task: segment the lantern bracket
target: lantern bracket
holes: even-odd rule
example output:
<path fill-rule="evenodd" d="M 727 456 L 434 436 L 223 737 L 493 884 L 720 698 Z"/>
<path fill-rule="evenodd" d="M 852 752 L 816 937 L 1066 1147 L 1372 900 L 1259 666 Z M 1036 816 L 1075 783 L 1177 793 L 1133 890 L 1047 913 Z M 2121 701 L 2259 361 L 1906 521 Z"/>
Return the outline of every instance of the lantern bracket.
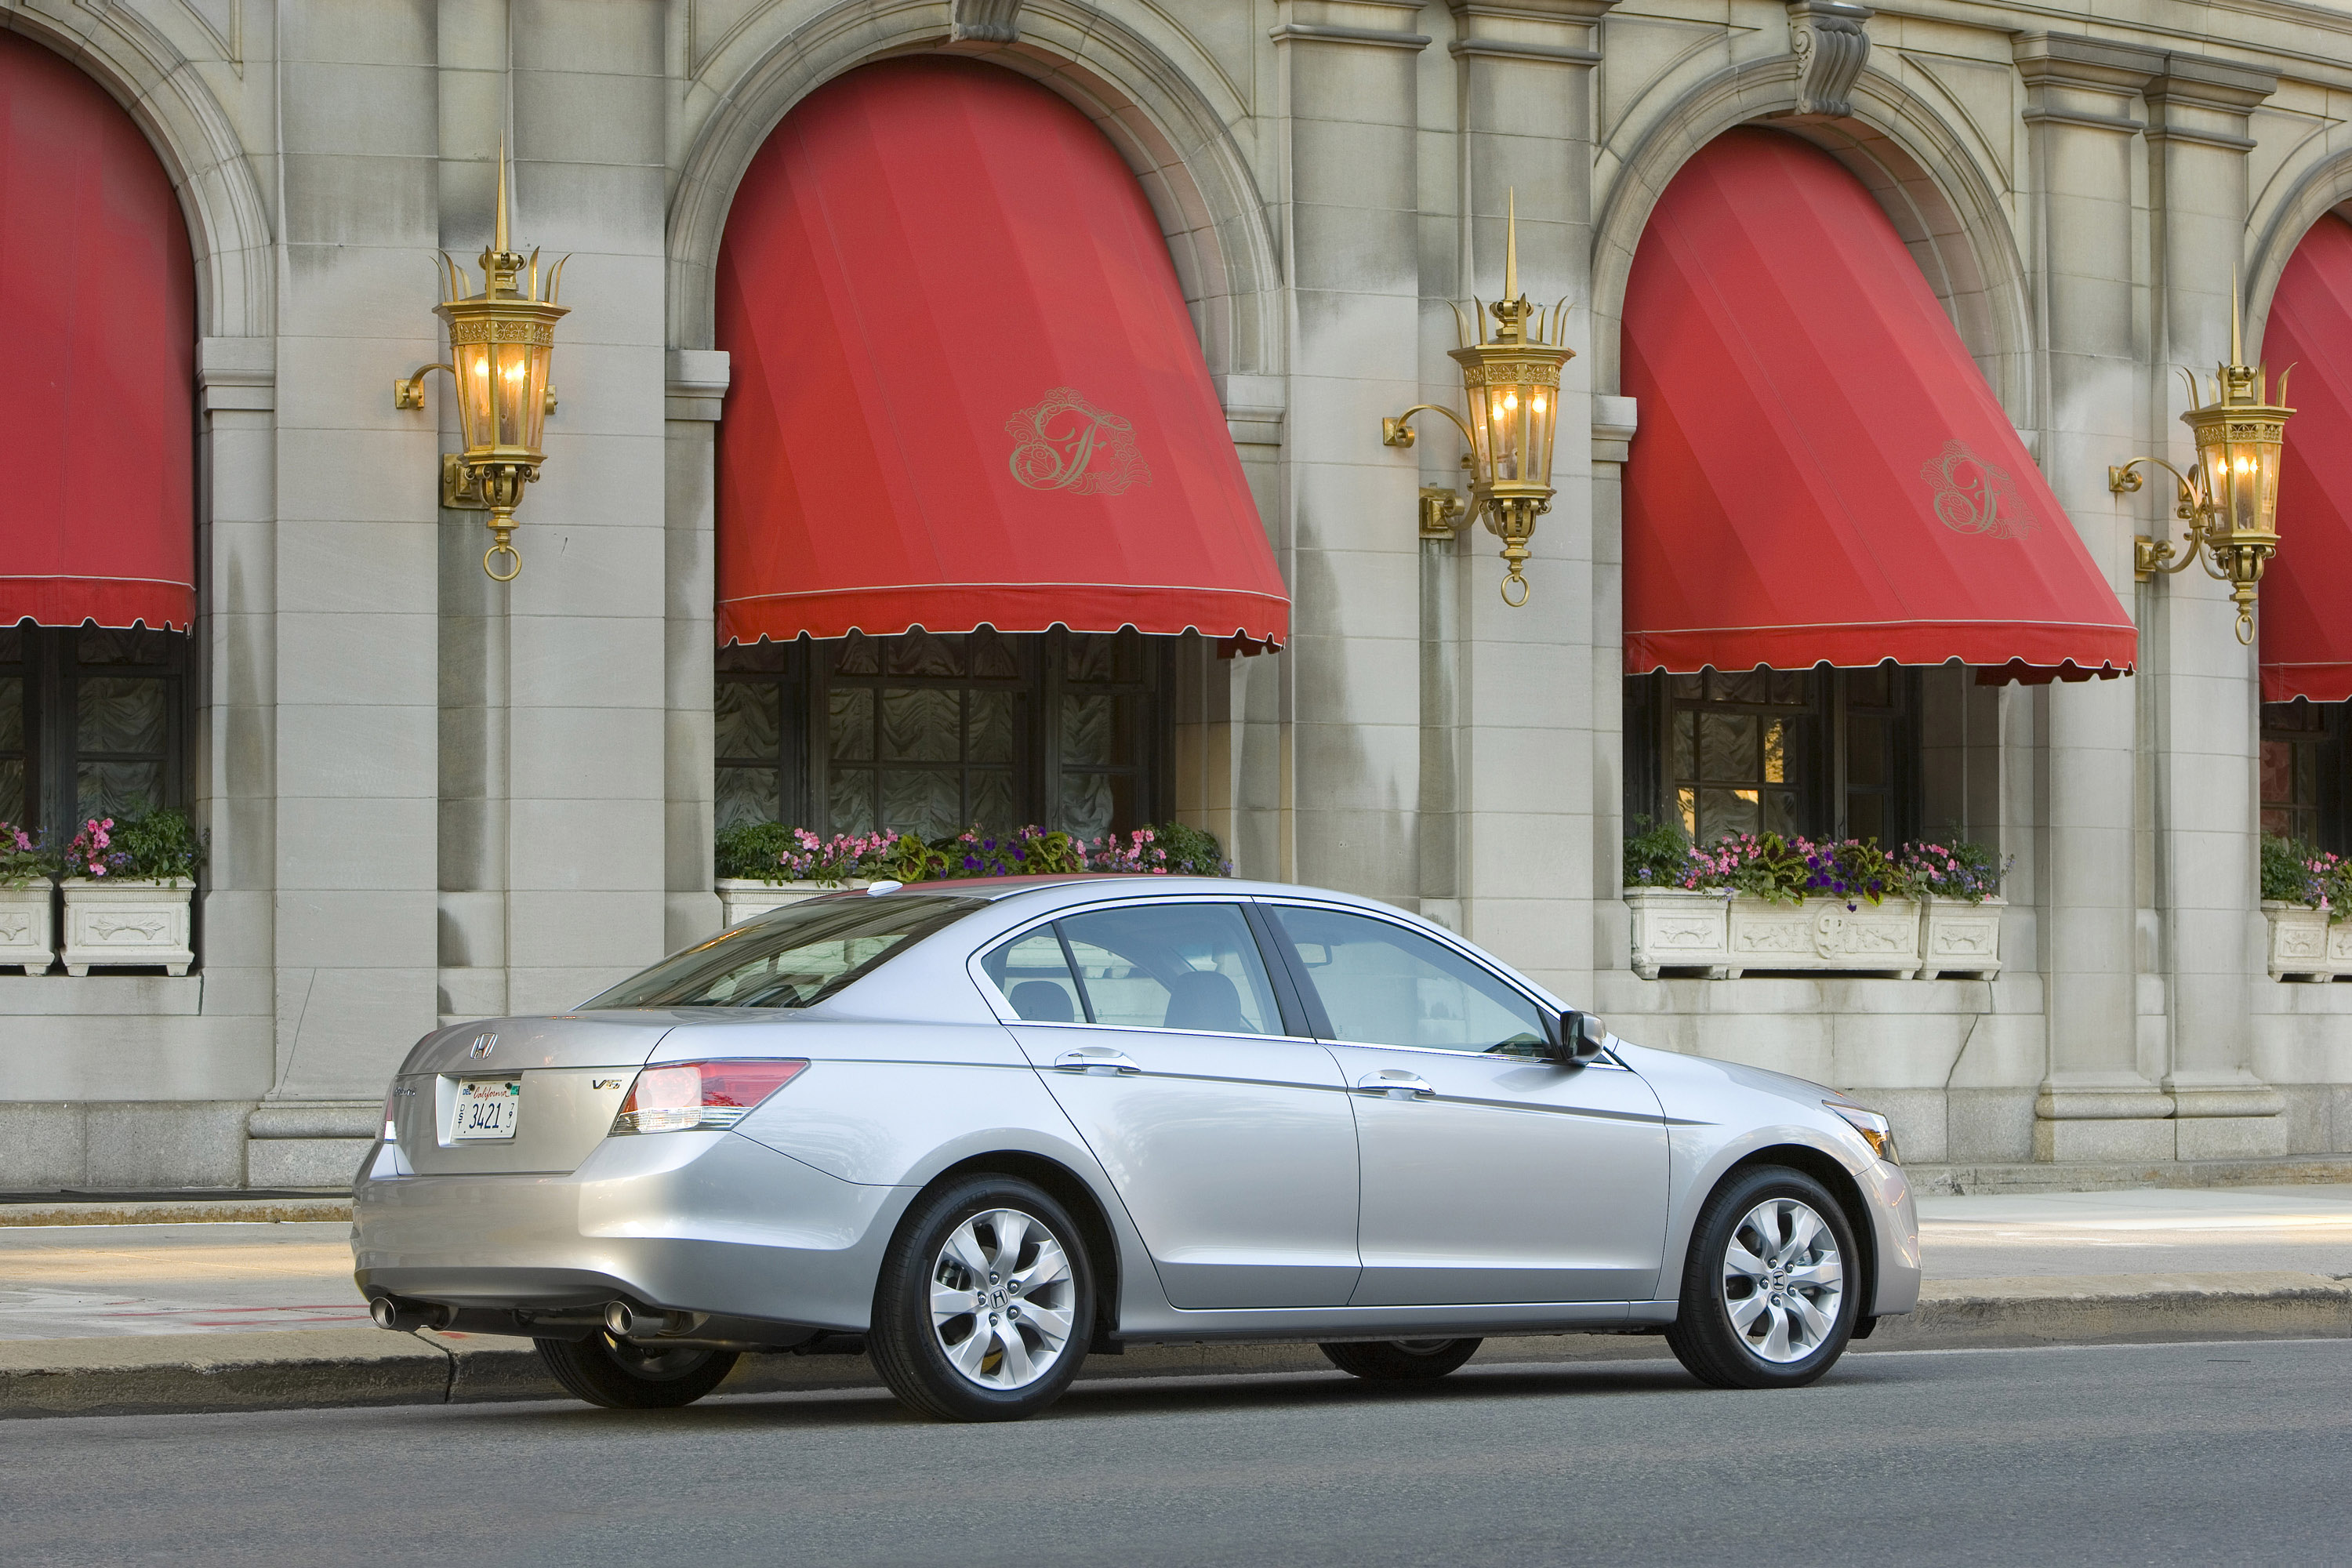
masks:
<path fill-rule="evenodd" d="M 394 380 L 394 406 L 396 410 L 422 409 L 425 405 L 424 394 L 425 377 L 436 369 L 456 375 L 455 366 L 446 363 L 432 363 L 421 366 L 410 376 Z"/>
<path fill-rule="evenodd" d="M 2137 493 L 2144 488 L 2144 477 L 2137 471 L 2144 464 L 2162 468 L 2176 479 L 2176 518 L 2189 525 L 2183 536 L 2188 550 L 2183 552 L 2168 541 L 2143 534 L 2135 538 L 2135 574 L 2137 581 L 2150 581 L 2157 574 L 2177 574 L 2202 557 L 2204 542 L 2200 522 L 2208 508 L 2199 481 L 2161 458 L 2143 457 L 2107 469 L 2111 494 Z M 2227 581 L 2225 574 L 2216 573 L 2217 577 Z"/>

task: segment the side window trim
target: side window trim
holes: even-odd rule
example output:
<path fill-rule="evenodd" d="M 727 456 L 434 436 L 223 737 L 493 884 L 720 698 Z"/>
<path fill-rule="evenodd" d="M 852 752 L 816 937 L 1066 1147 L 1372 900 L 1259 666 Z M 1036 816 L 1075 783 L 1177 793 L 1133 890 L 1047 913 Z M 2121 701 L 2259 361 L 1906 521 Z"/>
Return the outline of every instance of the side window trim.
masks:
<path fill-rule="evenodd" d="M 1318 1039 L 1366 1048 L 1422 1050 L 1458 1056 L 1445 1047 L 1347 1040 L 1336 1034 L 1303 963 L 1274 910 L 1285 907 L 1359 916 L 1435 942 L 1532 1006 L 1542 1025 L 1549 1044 L 1558 1045 L 1559 1010 L 1496 970 L 1462 944 L 1437 937 L 1421 928 L 1372 910 L 1348 905 L 1325 904 L 1296 900 L 1267 900 L 1267 924 L 1277 935 L 1284 963 L 1296 966 L 1291 972 L 1305 1004 L 1312 1009 L 1312 1025 Z"/>
<path fill-rule="evenodd" d="M 1307 981 L 1295 948 L 1268 901 L 1254 898 L 1245 902 L 1246 916 L 1259 942 L 1284 1014 L 1285 1026 L 1295 1037 L 1326 1040 L 1334 1038 L 1331 1026 L 1317 993 Z"/>
<path fill-rule="evenodd" d="M 1132 1032 L 1190 1034 L 1202 1031 L 1168 1028 L 1160 1026 L 1103 1024 L 1092 1019 L 1047 1025 L 1020 1018 L 985 969 L 986 955 L 1050 925 L 1060 945 L 1087 1013 L 1093 1014 L 1082 973 L 1061 929 L 1061 921 L 1073 916 L 1111 910 L 1162 907 L 1171 904 L 1216 904 L 1238 908 L 1254 935 L 1261 935 L 1255 913 L 1257 900 L 1246 895 L 1203 895 L 1173 898 L 1120 899 L 1060 909 L 1004 932 L 967 960 L 966 972 L 981 991 L 982 999 L 1003 1024 L 1027 1027 L 1101 1028 Z M 1286 1033 L 1272 1035 L 1251 1033 L 1231 1037 L 1236 1038 L 1318 1042 L 1324 1037 L 1293 1026 L 1311 1022 L 1291 1016 L 1282 994 L 1291 973 L 1278 968 L 1264 951 L 1262 935 L 1260 959 L 1265 965 Z"/>
<path fill-rule="evenodd" d="M 1058 919 L 1048 922 L 1061 951 L 1074 987 L 1078 996 L 1086 1025 L 1094 1026 L 1097 1021 L 1085 976 Z"/>

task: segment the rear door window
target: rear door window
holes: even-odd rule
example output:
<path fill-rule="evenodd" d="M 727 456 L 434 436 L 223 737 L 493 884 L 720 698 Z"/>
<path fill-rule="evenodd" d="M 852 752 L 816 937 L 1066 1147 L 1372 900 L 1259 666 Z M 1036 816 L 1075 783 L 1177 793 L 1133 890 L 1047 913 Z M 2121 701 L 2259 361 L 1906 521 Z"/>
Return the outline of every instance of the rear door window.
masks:
<path fill-rule="evenodd" d="M 1274 991 L 1249 923 L 1238 905 L 1169 903 L 1100 910 L 1070 916 L 1057 922 L 1076 964 L 1085 1005 L 1096 1023 L 1130 1027 L 1172 1028 L 1211 1033 L 1275 1035 L 1283 1033 Z"/>
<path fill-rule="evenodd" d="M 1034 930 L 991 951 L 982 960 L 983 970 L 1018 1017 L 1026 1022 L 1060 1023 L 1087 1021 L 1084 1001 L 1061 942 L 1052 925 Z"/>

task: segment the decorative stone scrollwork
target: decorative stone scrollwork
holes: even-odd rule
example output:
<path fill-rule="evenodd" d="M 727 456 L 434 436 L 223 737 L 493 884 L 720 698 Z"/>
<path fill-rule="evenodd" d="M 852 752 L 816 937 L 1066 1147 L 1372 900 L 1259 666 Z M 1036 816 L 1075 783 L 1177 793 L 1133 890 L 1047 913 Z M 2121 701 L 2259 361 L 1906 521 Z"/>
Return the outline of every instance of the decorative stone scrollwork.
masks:
<path fill-rule="evenodd" d="M 950 40 L 1009 44 L 1018 40 L 1018 15 L 1023 0 L 952 0 Z"/>
<path fill-rule="evenodd" d="M 1871 44 L 1864 25 L 1875 14 L 1871 8 L 1837 0 L 1795 0 L 1788 5 L 1792 49 L 1799 65 L 1799 113 L 1845 117 L 1853 112 L 1850 94 L 1867 60 Z"/>

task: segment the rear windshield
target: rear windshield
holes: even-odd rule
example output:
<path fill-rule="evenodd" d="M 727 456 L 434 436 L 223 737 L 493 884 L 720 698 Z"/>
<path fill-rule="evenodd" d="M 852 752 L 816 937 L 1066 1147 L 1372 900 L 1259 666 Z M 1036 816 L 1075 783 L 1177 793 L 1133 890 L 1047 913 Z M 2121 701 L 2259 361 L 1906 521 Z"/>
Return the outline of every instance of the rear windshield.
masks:
<path fill-rule="evenodd" d="M 984 900 L 932 895 L 888 896 L 806 902 L 730 929 L 583 1004 L 581 1010 L 719 1006 L 788 1008 L 808 1006 L 837 992 L 882 963 L 905 943 L 921 938 L 984 906 Z"/>

